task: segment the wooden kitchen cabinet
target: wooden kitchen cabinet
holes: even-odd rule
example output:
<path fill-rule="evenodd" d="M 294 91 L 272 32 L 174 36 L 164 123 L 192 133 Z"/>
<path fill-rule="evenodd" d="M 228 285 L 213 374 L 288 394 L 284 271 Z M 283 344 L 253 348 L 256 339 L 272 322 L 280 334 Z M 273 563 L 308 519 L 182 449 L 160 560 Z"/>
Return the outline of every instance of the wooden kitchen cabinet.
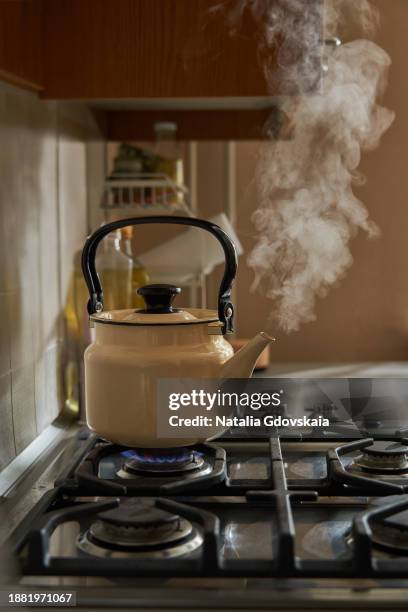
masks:
<path fill-rule="evenodd" d="M 285 91 L 284 80 L 279 78 L 279 49 L 282 41 L 267 49 L 268 67 L 275 66 L 273 85 L 266 83 L 260 53 L 261 30 L 248 9 L 235 33 L 225 14 L 238 3 L 234 0 L 98 0 L 1 0 L 0 5 L 0 77 L 38 91 L 44 99 L 71 99 L 87 101 L 108 114 L 115 113 L 107 123 L 110 131 L 122 134 L 125 121 L 137 126 L 138 115 L 129 116 L 129 112 L 160 110 L 166 109 L 200 111 L 200 115 L 192 115 L 184 124 L 187 135 L 199 124 L 201 135 L 206 136 L 206 111 L 212 108 L 209 122 L 211 137 L 220 131 L 229 136 L 241 118 L 238 114 L 230 118 L 225 110 L 243 111 L 239 137 L 254 138 L 259 131 L 272 97 L 297 94 L 296 87 Z M 305 6 L 313 8 L 311 15 L 319 11 L 321 0 L 305 0 Z M 317 64 L 315 86 L 319 83 L 319 68 Z M 300 53 L 316 53 L 316 50 L 304 49 Z M 308 19 L 309 9 L 304 14 Z"/>
<path fill-rule="evenodd" d="M 45 29 L 47 45 L 47 66 L 44 83 L 43 97 L 60 98 L 84 98 L 89 99 L 201 97 L 264 96 L 268 94 L 261 67 L 256 60 L 257 38 L 253 21 L 245 20 L 246 28 L 239 36 L 230 37 L 224 15 L 220 13 L 214 14 L 210 11 L 220 0 L 114 0 L 45 0 Z"/>
<path fill-rule="evenodd" d="M 0 0 L 0 79 L 37 91 L 41 91 L 44 83 L 43 64 L 43 42 L 44 32 L 43 5 L 42 0 Z"/>

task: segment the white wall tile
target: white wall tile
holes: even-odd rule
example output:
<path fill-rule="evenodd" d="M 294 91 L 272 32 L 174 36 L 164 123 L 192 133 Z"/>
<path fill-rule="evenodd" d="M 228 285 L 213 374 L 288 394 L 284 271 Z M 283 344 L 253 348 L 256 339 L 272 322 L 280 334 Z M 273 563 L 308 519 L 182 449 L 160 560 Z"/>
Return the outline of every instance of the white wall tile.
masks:
<path fill-rule="evenodd" d="M 14 437 L 11 392 L 11 375 L 10 372 L 0 377 L 0 469 L 6 466 L 14 457 L 16 453 Z"/>
<path fill-rule="evenodd" d="M 0 377 L 9 372 L 11 367 L 10 342 L 11 341 L 10 332 L 10 324 L 8 302 L 8 295 L 0 292 Z"/>
<path fill-rule="evenodd" d="M 42 101 L 34 94 L 0 83 L 0 263 L 2 271 L 0 282 L 0 467 L 5 465 L 56 417 L 63 406 L 62 373 L 61 357 L 64 338 L 63 312 L 68 284 L 71 277 L 74 252 L 81 248 L 87 232 L 87 140 L 99 141 L 100 134 L 89 110 L 83 105 Z"/>
<path fill-rule="evenodd" d="M 68 138 L 61 137 L 59 143 L 59 174 L 60 196 L 60 241 L 62 257 L 61 258 L 61 277 L 62 299 L 64 304 L 66 297 L 73 269 L 74 254 L 82 248 L 86 236 L 87 220 L 86 179 L 86 146 L 84 142 L 73 141 Z"/>
<path fill-rule="evenodd" d="M 13 370 L 34 362 L 33 328 L 38 314 L 36 306 L 35 293 L 35 287 L 12 291 L 7 294 L 10 341 L 10 353 L 11 369 Z"/>
<path fill-rule="evenodd" d="M 34 374 L 34 368 L 33 364 L 29 364 L 12 371 L 11 375 L 12 387 L 12 406 L 13 416 L 14 436 L 16 448 L 16 452 L 19 453 L 37 436 L 35 401 Z"/>
<path fill-rule="evenodd" d="M 35 374 L 35 388 L 36 420 L 38 434 L 53 421 L 58 415 L 60 408 L 63 404 L 62 390 L 61 361 L 61 348 L 59 344 L 48 349 L 42 356 L 36 365 Z"/>

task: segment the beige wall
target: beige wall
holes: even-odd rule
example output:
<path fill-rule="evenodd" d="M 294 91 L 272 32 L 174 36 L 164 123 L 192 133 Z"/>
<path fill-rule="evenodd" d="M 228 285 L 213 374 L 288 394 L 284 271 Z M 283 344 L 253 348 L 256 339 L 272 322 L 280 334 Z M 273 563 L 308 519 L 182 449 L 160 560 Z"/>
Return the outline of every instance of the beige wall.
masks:
<path fill-rule="evenodd" d="M 0 389 L 0 468 L 5 466 L 13 457 L 24 449 L 57 415 L 63 404 L 61 381 L 61 349 L 64 330 L 61 315 L 72 267 L 72 254 L 82 246 L 87 229 L 87 142 L 98 139 L 98 132 L 88 112 L 79 105 L 68 105 L 41 101 L 35 95 L 4 84 L 0 84 Z"/>
<path fill-rule="evenodd" d="M 347 361 L 408 360 L 408 89 L 407 69 L 408 39 L 406 31 L 408 20 L 408 2 L 404 0 L 376 0 L 382 19 L 377 41 L 390 55 L 393 61 L 385 104 L 396 112 L 396 119 L 377 150 L 363 155 L 361 169 L 367 178 L 367 185 L 356 190 L 357 195 L 366 203 L 372 218 L 381 227 L 382 235 L 380 239 L 371 242 L 361 235 L 351 242 L 354 264 L 344 279 L 323 299 L 318 300 L 316 311 L 317 321 L 303 326 L 299 332 L 287 336 L 276 330 L 278 340 L 272 350 L 273 361 Z M 237 144 L 237 185 L 239 234 L 248 251 L 251 247 L 253 228 L 249 218 L 256 205 L 256 193 L 253 181 L 257 149 L 257 143 Z M 250 336 L 263 325 L 270 309 L 270 302 L 261 296 L 248 294 L 253 275 L 242 260 L 240 265 L 238 285 L 238 330 L 240 336 Z"/>

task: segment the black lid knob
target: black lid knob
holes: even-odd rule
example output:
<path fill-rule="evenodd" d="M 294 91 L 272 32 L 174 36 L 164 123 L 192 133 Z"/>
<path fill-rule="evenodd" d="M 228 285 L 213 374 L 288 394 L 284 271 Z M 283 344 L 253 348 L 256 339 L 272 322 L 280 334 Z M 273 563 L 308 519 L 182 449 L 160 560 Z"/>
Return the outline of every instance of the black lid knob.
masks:
<path fill-rule="evenodd" d="M 141 287 L 136 292 L 144 298 L 146 308 L 140 312 L 155 314 L 158 313 L 163 314 L 167 313 L 178 312 L 178 309 L 174 309 L 172 306 L 172 302 L 177 294 L 181 293 L 181 289 L 175 286 L 166 284 L 152 284 Z"/>

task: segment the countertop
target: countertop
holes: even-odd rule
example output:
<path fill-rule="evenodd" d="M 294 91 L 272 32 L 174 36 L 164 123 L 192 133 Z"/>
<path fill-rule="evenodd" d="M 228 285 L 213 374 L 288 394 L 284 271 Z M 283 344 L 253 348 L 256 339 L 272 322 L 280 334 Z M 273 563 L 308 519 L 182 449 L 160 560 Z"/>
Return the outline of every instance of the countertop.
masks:
<path fill-rule="evenodd" d="M 269 378 L 277 377 L 287 378 L 339 378 L 408 378 L 408 361 L 406 362 L 360 362 L 352 363 L 348 362 L 330 363 L 315 363 L 311 362 L 271 363 L 267 369 L 255 373 L 254 377 Z"/>

